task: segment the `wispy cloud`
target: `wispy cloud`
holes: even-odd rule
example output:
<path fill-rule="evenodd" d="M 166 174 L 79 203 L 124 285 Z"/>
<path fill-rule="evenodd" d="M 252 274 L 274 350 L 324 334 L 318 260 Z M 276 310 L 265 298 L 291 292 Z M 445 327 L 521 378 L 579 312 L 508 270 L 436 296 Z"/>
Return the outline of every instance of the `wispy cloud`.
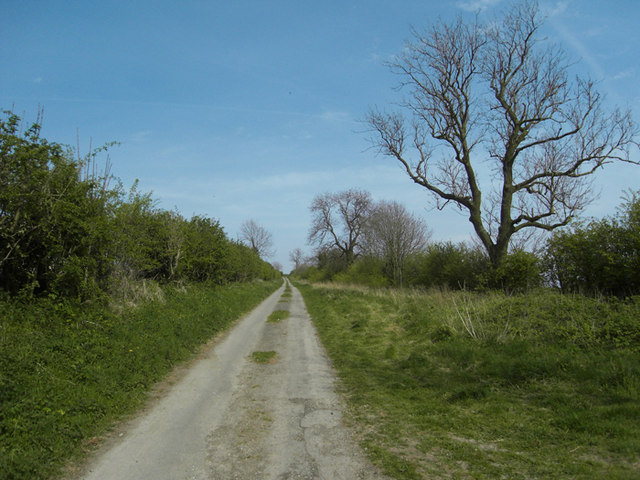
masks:
<path fill-rule="evenodd" d="M 150 138 L 153 132 L 150 130 L 142 130 L 133 133 L 127 137 L 126 141 L 128 142 L 137 143 L 144 142 Z"/>
<path fill-rule="evenodd" d="M 348 121 L 352 118 L 350 116 L 347 112 L 341 111 L 326 111 L 317 116 L 322 120 L 332 122 L 341 122 Z"/>
<path fill-rule="evenodd" d="M 614 80 L 621 80 L 632 77 L 635 73 L 635 69 L 633 68 L 629 68 L 627 69 L 619 72 L 611 78 Z"/>
<path fill-rule="evenodd" d="M 561 15 L 567 10 L 570 4 L 570 0 L 562 0 L 557 2 L 547 3 L 541 6 L 543 12 L 550 17 L 553 17 Z"/>
<path fill-rule="evenodd" d="M 473 12 L 482 11 L 492 7 L 500 3 L 503 0 L 468 0 L 464 1 L 458 1 L 456 4 L 458 7 L 466 11 Z"/>
<path fill-rule="evenodd" d="M 563 41 L 567 43 L 588 66 L 598 79 L 603 79 L 606 77 L 605 72 L 595 54 L 587 48 L 586 43 L 577 35 L 570 31 L 563 22 L 560 14 L 550 18 L 552 24 Z"/>

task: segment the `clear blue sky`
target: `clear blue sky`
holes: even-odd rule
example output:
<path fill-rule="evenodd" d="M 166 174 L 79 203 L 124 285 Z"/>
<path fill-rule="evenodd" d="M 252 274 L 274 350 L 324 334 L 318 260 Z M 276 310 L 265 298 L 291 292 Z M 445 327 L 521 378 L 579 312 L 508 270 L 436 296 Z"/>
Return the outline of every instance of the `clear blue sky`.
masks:
<path fill-rule="evenodd" d="M 75 146 L 78 129 L 81 153 L 112 140 L 122 144 L 111 150 L 112 171 L 127 187 L 139 178 L 141 192 L 151 192 L 161 208 L 179 210 L 186 218 L 196 214 L 218 219 L 230 237 L 235 238 L 242 222 L 252 218 L 272 232 L 277 252 L 273 259 L 289 269 L 288 253 L 297 246 L 310 253 L 306 240 L 310 222 L 309 205 L 316 194 L 356 187 L 370 191 L 375 199 L 398 200 L 431 225 L 436 240 L 468 240 L 473 232 L 466 218 L 452 210 L 434 211 L 425 191 L 411 182 L 391 159 L 378 156 L 369 147 L 361 120 L 371 106 L 386 107 L 401 97 L 393 88 L 399 82 L 382 63 L 401 51 L 412 26 L 421 29 L 440 19 L 449 20 L 481 7 L 484 15 L 494 15 L 507 0 L 336 0 L 142 1 L 0 0 L 0 105 L 34 121 L 39 104 L 45 109 L 43 135 L 49 140 Z M 579 68 L 600 82 L 600 88 L 610 102 L 633 110 L 636 121 L 640 120 L 640 0 L 550 0 L 539 3 L 549 15 L 544 32 L 580 62 Z M 595 187 L 603 194 L 584 214 L 597 217 L 613 214 L 625 189 L 640 190 L 640 167 L 612 167 L 598 177 Z"/>

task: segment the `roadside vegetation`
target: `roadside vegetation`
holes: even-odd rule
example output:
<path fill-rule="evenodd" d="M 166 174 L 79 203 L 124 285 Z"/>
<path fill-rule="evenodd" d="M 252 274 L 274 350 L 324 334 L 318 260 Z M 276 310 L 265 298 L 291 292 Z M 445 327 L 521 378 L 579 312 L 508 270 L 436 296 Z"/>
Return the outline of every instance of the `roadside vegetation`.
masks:
<path fill-rule="evenodd" d="M 159 209 L 150 194 L 140 193 L 135 185 L 127 191 L 111 174 L 109 157 L 99 166 L 107 148 L 96 149 L 84 157 L 67 147 L 40 137 L 40 119 L 29 127 L 13 112 L 4 112 L 0 120 L 0 480 L 54 478 L 66 462 L 99 444 L 100 438 L 119 419 L 141 406 L 153 384 L 161 379 L 178 363 L 189 359 L 202 346 L 281 285 L 280 273 L 261 258 L 255 248 L 230 240 L 216 220 L 196 215 L 188 220 L 176 212 Z"/>
<path fill-rule="evenodd" d="M 298 284 L 322 341 L 338 372 L 349 407 L 350 418 L 360 427 L 362 445 L 393 479 L 438 478 L 591 478 L 636 479 L 640 471 L 638 448 L 640 442 L 640 302 L 637 297 L 624 300 L 540 291 L 511 295 L 497 292 L 381 290 L 335 285 Z"/>
<path fill-rule="evenodd" d="M 84 305 L 71 301 L 54 301 L 44 298 L 27 303 L 4 297 L 0 304 L 0 479 L 44 479 L 56 475 L 68 459 L 75 458 L 98 445 L 101 437 L 124 415 L 132 413 L 144 403 L 152 386 L 167 375 L 176 364 L 192 358 L 201 345 L 213 338 L 274 291 L 282 283 L 260 281 L 251 283 L 220 285 L 208 283 L 191 284 L 185 287 L 165 287 L 157 292 L 163 298 L 145 301 L 117 312 L 105 305 Z"/>
<path fill-rule="evenodd" d="M 507 254 L 500 266 L 494 267 L 484 249 L 463 243 L 441 242 L 429 242 L 423 237 L 423 243 L 399 255 L 390 253 L 401 249 L 406 230 L 399 225 L 394 233 L 395 242 L 388 242 L 369 229 L 366 216 L 362 217 L 362 230 L 359 235 L 361 246 L 356 251 L 355 257 L 349 264 L 342 252 L 330 247 L 322 248 L 304 262 L 300 261 L 292 276 L 309 282 L 329 282 L 377 287 L 444 288 L 454 290 L 489 291 L 495 289 L 509 293 L 524 292 L 541 287 L 557 289 L 565 293 L 578 293 L 590 295 L 612 295 L 622 299 L 640 293 L 640 192 L 628 192 L 614 217 L 581 222 L 557 231 L 532 251 L 515 248 Z M 334 229 L 341 228 L 336 219 Z"/>
<path fill-rule="evenodd" d="M 428 243 L 406 256 L 400 270 L 386 256 L 362 250 L 349 265 L 339 253 L 325 250 L 295 271 L 293 276 L 339 376 L 352 419 L 360 431 L 362 445 L 393 479 L 441 478 L 520 478 L 631 479 L 640 476 L 640 230 L 640 195 L 630 192 L 614 217 L 584 222 L 557 231 L 535 252 L 513 249 L 497 268 L 482 249 L 451 243 Z M 402 272 L 403 287 L 398 286 L 398 271 Z"/>

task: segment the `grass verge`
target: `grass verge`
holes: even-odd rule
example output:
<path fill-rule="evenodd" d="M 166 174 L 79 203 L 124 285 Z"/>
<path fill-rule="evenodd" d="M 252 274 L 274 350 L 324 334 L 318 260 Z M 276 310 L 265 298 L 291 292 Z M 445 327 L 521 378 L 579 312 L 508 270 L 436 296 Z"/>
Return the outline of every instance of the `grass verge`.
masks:
<path fill-rule="evenodd" d="M 230 326 L 235 320 L 255 306 L 279 286 L 279 281 L 221 286 L 193 285 L 181 289 L 165 288 L 163 302 L 149 302 L 117 314 L 105 307 L 81 305 L 44 299 L 27 305 L 0 298 L 0 479 L 43 479 L 58 476 L 65 462 L 82 454 L 97 436 L 105 433 L 116 419 L 134 411 L 144 403 L 151 386 L 166 375 L 177 363 L 191 358 L 202 344 Z"/>
<path fill-rule="evenodd" d="M 298 285 L 322 340 L 340 376 L 349 406 L 349 415 L 361 428 L 362 442 L 374 460 L 394 479 L 472 479 L 515 478 L 629 479 L 640 477 L 640 302 L 636 298 L 625 302 L 543 292 L 518 296 L 496 294 L 383 292 Z"/>

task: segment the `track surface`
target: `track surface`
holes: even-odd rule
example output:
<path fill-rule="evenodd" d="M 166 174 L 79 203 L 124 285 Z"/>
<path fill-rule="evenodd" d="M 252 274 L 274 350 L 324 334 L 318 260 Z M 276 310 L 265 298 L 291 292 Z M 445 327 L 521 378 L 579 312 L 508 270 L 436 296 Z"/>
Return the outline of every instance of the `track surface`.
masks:
<path fill-rule="evenodd" d="M 293 286 L 291 300 L 280 299 L 284 285 L 243 319 L 175 384 L 165 396 L 143 415 L 127 426 L 122 435 L 92 461 L 81 478 L 88 480 L 143 479 L 155 480 L 206 479 L 383 479 L 366 459 L 342 421 L 342 405 L 334 390 L 335 376 L 320 344 L 299 292 Z M 256 364 L 249 356 L 256 351 L 274 351 L 278 354 L 270 364 Z M 267 316 L 276 309 L 290 310 L 290 317 L 278 323 L 267 323 Z"/>

